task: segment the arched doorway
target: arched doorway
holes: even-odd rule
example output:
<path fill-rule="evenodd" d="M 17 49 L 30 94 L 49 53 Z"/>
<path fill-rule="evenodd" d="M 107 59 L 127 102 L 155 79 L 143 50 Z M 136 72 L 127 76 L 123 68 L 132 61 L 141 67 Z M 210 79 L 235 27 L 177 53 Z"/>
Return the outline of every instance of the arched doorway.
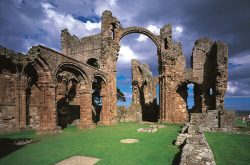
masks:
<path fill-rule="evenodd" d="M 105 98 L 106 92 L 106 81 L 104 77 L 100 75 L 95 75 L 92 84 L 92 119 L 93 123 L 100 124 L 104 123 L 103 122 L 103 115 L 105 115 L 107 107 L 106 102 L 106 96 Z"/>
<path fill-rule="evenodd" d="M 27 77 L 27 81 L 26 96 L 26 125 L 31 127 L 34 128 L 38 128 L 40 123 L 40 119 L 38 109 L 37 107 L 39 103 L 38 104 L 39 100 L 37 99 L 33 99 L 39 97 L 40 91 L 39 93 L 39 88 L 37 85 L 38 79 L 39 77 L 37 72 L 35 68 L 30 64 L 28 64 L 24 69 L 24 71 Z"/>
<path fill-rule="evenodd" d="M 196 83 L 187 81 L 180 84 L 177 89 L 177 93 L 181 96 L 182 100 L 180 100 L 179 105 L 182 109 L 179 110 L 187 111 L 189 113 L 201 113 L 202 111 L 202 100 L 201 95 L 202 97 L 201 85 L 200 85 Z"/>
<path fill-rule="evenodd" d="M 141 120 L 154 122 L 158 121 L 159 115 L 159 105 L 157 105 L 156 86 L 158 84 L 159 56 L 155 56 L 156 54 L 159 55 L 159 43 L 157 37 L 147 29 L 135 27 L 131 27 L 122 30 L 121 34 L 118 38 L 121 46 L 118 58 L 117 65 L 117 86 L 125 93 L 128 98 L 127 101 L 132 102 L 130 106 L 128 103 L 122 104 L 118 102 L 118 107 L 124 105 L 128 107 L 128 115 L 127 115 L 129 119 L 124 119 L 127 120 Z M 132 59 L 137 59 L 138 62 L 136 70 L 132 65 L 132 70 L 130 68 L 131 64 L 133 65 Z M 147 39 L 142 42 L 138 41 L 139 35 L 144 35 Z M 141 48 L 145 50 L 144 52 L 140 52 L 136 53 L 133 50 L 139 49 L 138 45 L 141 45 Z M 131 42 L 132 39 L 134 44 L 131 46 L 126 43 Z M 132 114 L 137 115 L 135 118 L 129 116 Z M 134 96 L 135 94 L 136 92 L 138 96 Z M 132 75 L 130 74 L 130 69 L 132 73 Z M 146 44 L 151 46 L 145 46 Z"/>
<path fill-rule="evenodd" d="M 88 109 L 84 109 L 83 104 L 82 106 L 83 98 L 82 91 L 89 88 L 88 81 L 87 77 L 84 71 L 79 67 L 72 64 L 63 64 L 57 68 L 56 77 L 57 86 L 56 91 L 57 111 L 57 115 L 58 119 L 57 124 L 63 128 L 64 128 L 73 123 L 78 124 L 80 123 L 82 118 L 83 118 L 81 111 L 85 111 Z"/>

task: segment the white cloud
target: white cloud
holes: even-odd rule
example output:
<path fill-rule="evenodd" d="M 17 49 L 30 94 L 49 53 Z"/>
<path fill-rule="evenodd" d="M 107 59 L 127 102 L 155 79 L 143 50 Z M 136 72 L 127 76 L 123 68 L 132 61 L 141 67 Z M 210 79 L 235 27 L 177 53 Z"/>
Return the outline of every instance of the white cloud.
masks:
<path fill-rule="evenodd" d="M 229 59 L 229 62 L 235 65 L 250 64 L 250 54 L 243 56 L 244 55 L 239 55 L 236 57 L 232 57 L 234 58 Z"/>
<path fill-rule="evenodd" d="M 116 5 L 116 4 L 118 0 L 107 0 L 105 1 L 111 5 Z"/>
<path fill-rule="evenodd" d="M 160 30 L 160 26 L 156 25 L 150 25 L 145 28 L 147 29 L 156 35 L 159 35 Z M 138 38 L 136 40 L 139 42 L 145 42 L 148 38 L 148 37 L 142 34 L 140 34 Z"/>
<path fill-rule="evenodd" d="M 101 16 L 103 11 L 107 10 L 111 10 L 112 11 L 117 9 L 117 3 L 115 3 L 119 0 L 97 0 L 95 3 L 95 11 L 97 15 Z"/>
<path fill-rule="evenodd" d="M 250 91 L 245 89 L 241 91 L 243 95 L 248 96 L 250 96 Z"/>
<path fill-rule="evenodd" d="M 125 96 L 126 99 L 131 99 L 132 98 L 132 94 L 128 92 L 123 92 Z"/>
<path fill-rule="evenodd" d="M 130 63 L 131 61 L 131 59 L 135 59 L 139 57 L 136 55 L 135 54 L 129 46 L 125 45 L 121 45 L 119 53 L 119 57 L 118 57 L 120 62 L 123 63 Z"/>
<path fill-rule="evenodd" d="M 97 29 L 101 29 L 101 22 L 95 23 L 93 23 L 89 21 L 88 20 L 85 24 L 87 30 L 91 31 Z"/>
<path fill-rule="evenodd" d="M 182 36 L 184 30 L 182 26 L 178 25 L 177 26 L 173 28 L 173 36 L 176 40 L 177 39 Z"/>
<path fill-rule="evenodd" d="M 239 84 L 237 82 L 231 83 L 233 82 L 228 82 L 227 87 L 227 93 L 230 94 L 234 94 L 238 91 L 238 87 L 235 85 Z"/>
<path fill-rule="evenodd" d="M 148 30 L 157 35 L 159 35 L 160 30 L 160 26 L 156 25 L 149 25 L 147 28 Z"/>
<path fill-rule="evenodd" d="M 190 88 L 194 88 L 194 84 L 192 83 L 190 84 L 188 84 L 187 87 Z"/>
<path fill-rule="evenodd" d="M 85 23 L 80 21 L 76 19 L 70 14 L 60 13 L 54 10 L 56 8 L 55 7 L 48 3 L 42 3 L 43 10 L 46 16 L 45 20 L 43 20 L 43 24 L 48 31 L 52 31 L 56 30 L 59 31 L 66 28 L 72 33 L 76 35 L 81 37 L 94 34 L 99 32 L 101 27 L 101 22 L 91 23 L 93 22 L 88 21 Z"/>
<path fill-rule="evenodd" d="M 142 34 L 140 34 L 138 38 L 136 40 L 139 42 L 143 42 L 147 40 L 148 38 L 148 37 Z"/>

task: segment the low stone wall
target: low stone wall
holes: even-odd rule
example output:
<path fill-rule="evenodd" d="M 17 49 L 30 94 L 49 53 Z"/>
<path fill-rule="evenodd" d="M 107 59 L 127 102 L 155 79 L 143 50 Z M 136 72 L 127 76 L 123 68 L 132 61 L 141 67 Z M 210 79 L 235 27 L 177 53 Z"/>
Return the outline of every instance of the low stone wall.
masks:
<path fill-rule="evenodd" d="M 214 156 L 207 142 L 203 133 L 203 131 L 199 130 L 198 126 L 187 123 L 183 128 L 181 133 L 178 136 L 175 144 L 178 146 L 182 146 L 182 151 L 181 156 L 180 165 L 187 165 L 192 164 L 203 165 L 215 165 Z"/>
<path fill-rule="evenodd" d="M 207 112 L 203 113 L 190 113 L 190 124 L 198 126 L 200 130 L 205 131 L 209 131 L 232 130 L 234 127 L 235 116 L 235 112 L 234 111 L 222 110 L 208 110 Z"/>
<path fill-rule="evenodd" d="M 210 130 L 210 128 L 218 128 L 219 124 L 219 120 L 218 116 L 219 114 L 217 110 L 209 110 L 208 112 L 204 113 L 190 113 L 190 123 L 191 125 L 195 125 L 201 127 L 202 127 L 206 130 Z"/>
<path fill-rule="evenodd" d="M 235 116 L 235 112 L 233 111 L 224 110 L 220 111 L 220 127 L 222 128 L 226 128 L 230 129 L 234 127 Z"/>
<path fill-rule="evenodd" d="M 61 133 L 62 132 L 62 128 L 58 126 L 55 128 L 40 128 L 36 130 L 36 134 L 39 135 L 45 135 L 50 134 Z"/>

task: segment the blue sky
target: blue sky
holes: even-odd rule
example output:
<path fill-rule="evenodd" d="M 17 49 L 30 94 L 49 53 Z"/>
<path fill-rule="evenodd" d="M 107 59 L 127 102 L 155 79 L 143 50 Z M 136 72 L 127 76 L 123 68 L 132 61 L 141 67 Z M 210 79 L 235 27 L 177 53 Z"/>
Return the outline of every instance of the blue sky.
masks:
<path fill-rule="evenodd" d="M 56 50 L 60 50 L 60 31 L 65 28 L 68 28 L 69 32 L 80 37 L 95 34 L 100 32 L 100 21 L 101 13 L 105 10 L 110 10 L 120 20 L 122 27 L 135 26 L 145 27 L 157 35 L 160 28 L 166 24 L 172 24 L 173 28 L 173 37 L 176 42 L 181 42 L 183 50 L 187 63 L 187 67 L 190 67 L 190 60 L 193 46 L 196 39 L 207 36 L 214 40 L 220 40 L 227 43 L 229 47 L 229 76 L 228 89 L 225 101 L 225 106 L 227 109 L 240 110 L 250 110 L 250 39 L 250 0 L 244 0 L 239 1 L 231 0 L 205 0 L 201 1 L 197 0 L 130 0 L 31 0 L 0 0 L 0 45 L 20 52 L 27 53 L 28 49 L 33 45 L 41 44 Z M 149 65 L 154 75 L 158 75 L 157 64 L 156 48 L 153 42 L 145 36 L 137 34 L 131 34 L 122 38 L 117 68 L 118 85 L 126 95 L 128 101 L 124 104 L 129 106 L 131 98 L 131 72 L 130 59 L 135 58 Z"/>

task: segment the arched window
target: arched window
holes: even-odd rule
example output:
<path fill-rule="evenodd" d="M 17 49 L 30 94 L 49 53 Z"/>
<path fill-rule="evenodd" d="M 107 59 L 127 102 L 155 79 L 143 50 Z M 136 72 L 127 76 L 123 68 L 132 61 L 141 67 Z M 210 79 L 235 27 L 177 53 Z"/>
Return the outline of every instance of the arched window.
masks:
<path fill-rule="evenodd" d="M 166 37 L 164 40 L 164 48 L 167 49 L 168 49 L 168 41 Z"/>
<path fill-rule="evenodd" d="M 98 69 L 99 69 L 100 66 L 99 65 L 97 59 L 93 58 L 89 58 L 91 59 L 88 59 L 87 64 L 88 64 Z"/>

